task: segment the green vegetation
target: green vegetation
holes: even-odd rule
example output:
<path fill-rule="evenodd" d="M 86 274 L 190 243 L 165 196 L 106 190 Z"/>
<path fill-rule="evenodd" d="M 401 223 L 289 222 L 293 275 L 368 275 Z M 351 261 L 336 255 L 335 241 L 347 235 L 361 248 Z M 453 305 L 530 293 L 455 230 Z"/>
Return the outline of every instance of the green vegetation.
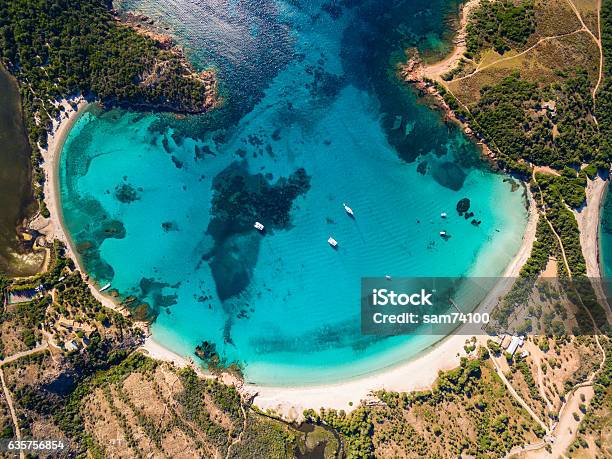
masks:
<path fill-rule="evenodd" d="M 512 0 L 492 1 L 486 0 L 472 13 L 467 29 L 466 43 L 467 49 L 467 57 L 471 58 L 487 48 L 492 48 L 501 54 L 513 48 L 521 47 L 525 45 L 529 37 L 535 30 L 535 23 L 534 4 L 533 0 L 522 0 L 518 2 Z"/>
<path fill-rule="evenodd" d="M 481 98 L 470 107 L 471 118 L 484 137 L 491 145 L 496 153 L 500 153 L 499 163 L 502 168 L 522 173 L 526 172 L 525 161 L 537 165 L 549 166 L 563 171 L 568 166 L 577 169 L 583 164 L 593 163 L 599 169 L 608 169 L 610 158 L 600 151 L 601 136 L 593 118 L 594 107 L 590 91 L 590 84 L 587 73 L 579 68 L 566 75 L 563 83 L 556 83 L 541 89 L 537 84 L 523 80 L 517 72 L 503 79 L 496 85 L 483 87 L 480 92 Z M 568 204 L 579 205 L 583 201 L 572 200 Z"/>
<path fill-rule="evenodd" d="M 0 275 L 0 304 L 2 304 L 3 306 L 6 296 L 6 289 L 9 284 L 9 280 L 1 274 Z"/>
<path fill-rule="evenodd" d="M 156 42 L 117 22 L 112 16 L 107 2 L 100 0 L 85 0 L 76 2 L 68 0 L 0 0 L 0 61 L 18 78 L 26 123 L 31 145 L 46 147 L 47 133 L 52 128 L 52 121 L 61 118 L 63 108 L 56 106 L 55 101 L 79 94 L 96 97 L 108 105 L 126 103 L 151 106 L 167 110 L 190 112 L 202 112 L 211 107 L 212 82 L 194 74 L 180 54 L 173 50 L 162 50 Z M 42 159 L 36 147 L 32 153 L 34 192 L 44 214 L 49 214 L 42 204 L 42 185 L 44 176 L 39 166 Z"/>
<path fill-rule="evenodd" d="M 82 403 L 87 395 L 91 393 L 96 388 L 106 384 L 121 382 L 128 376 L 135 371 L 139 371 L 148 369 L 152 369 L 158 364 L 153 360 L 149 359 L 140 354 L 132 354 L 120 363 L 107 371 L 100 372 L 79 384 L 76 388 L 70 395 L 67 400 L 54 415 L 54 420 L 58 427 L 71 438 L 84 440 L 85 445 L 87 442 L 85 436 L 88 435 L 83 428 L 83 419 L 81 411 Z"/>
<path fill-rule="evenodd" d="M 604 56 L 604 78 L 596 97 L 596 113 L 602 138 L 601 151 L 608 159 L 612 158 L 612 2 L 608 1 L 602 1 L 601 8 L 601 24 L 602 44 Z"/>
<path fill-rule="evenodd" d="M 502 326 L 502 330 L 507 330 L 508 325 L 508 321 L 512 313 L 517 309 L 517 305 L 521 305 L 526 304 L 529 297 L 532 293 L 536 284 L 537 279 L 541 272 L 545 269 L 550 257 L 555 254 L 561 260 L 561 255 L 557 241 L 552 232 L 548 224 L 544 218 L 539 218 L 536 230 L 536 239 L 533 244 L 530 256 L 521 269 L 519 276 L 508 293 L 493 311 L 492 317 L 497 325 Z"/>
<path fill-rule="evenodd" d="M 224 386 L 215 381 L 201 380 L 191 368 L 187 368 L 179 373 L 184 390 L 178 397 L 178 401 L 185 409 L 186 418 L 189 423 L 196 426 L 207 434 L 208 437 L 214 440 L 215 444 L 223 445 L 226 449 L 228 440 L 228 432 L 212 420 L 208 412 L 202 409 L 205 394 L 217 394 L 223 402 L 224 413 L 226 412 L 232 417 L 234 421 L 240 419 L 240 400 L 239 396 L 233 387 L 228 386 Z M 219 391 L 224 391 L 220 395 Z"/>
<path fill-rule="evenodd" d="M 545 269 L 551 255 L 555 254 L 558 247 L 558 243 L 545 219 L 542 218 L 538 220 L 536 231 L 536 239 L 532 247 L 530 256 L 526 263 L 521 267 L 520 276 L 524 278 L 535 278 Z"/>
<path fill-rule="evenodd" d="M 202 379 L 190 368 L 177 371 L 168 367 L 160 367 L 159 363 L 138 353 L 133 353 L 116 365 L 105 371 L 98 372 L 78 385 L 69 398 L 54 416 L 55 423 L 80 447 L 79 452 L 93 454 L 98 450 L 103 458 L 111 455 L 95 439 L 100 433 L 93 429 L 83 429 L 83 423 L 96 414 L 90 412 L 90 402 L 97 406 L 102 396 L 110 411 L 107 421 L 115 419 L 130 451 L 138 457 L 145 457 L 147 453 L 143 449 L 142 434 L 146 437 L 145 444 L 154 445 L 157 451 L 167 454 L 170 439 L 176 439 L 177 431 L 193 440 L 193 455 L 216 452 L 228 457 L 264 457 L 277 458 L 292 457 L 297 444 L 298 432 L 285 424 L 248 410 L 234 387 L 225 385 L 213 379 Z M 143 383 L 153 389 L 148 401 L 166 413 L 161 419 L 152 414 L 133 391 Z M 179 376 L 175 383 L 169 383 L 165 378 Z M 135 376 L 137 380 L 128 386 L 127 379 Z M 176 385 L 178 392 L 171 390 Z"/>
<path fill-rule="evenodd" d="M 531 371 L 527 363 L 523 359 L 519 359 L 514 361 L 512 365 L 514 369 L 520 371 L 526 383 L 529 390 L 530 396 L 533 400 L 541 401 L 542 399 L 539 392 Z"/>
<path fill-rule="evenodd" d="M 579 427 L 578 436 L 577 440 L 579 444 L 574 446 L 575 450 L 579 447 L 584 447 L 584 436 L 589 435 L 595 437 L 595 446 L 600 449 L 606 446 L 606 440 L 605 435 L 609 428 L 612 417 L 612 346 L 607 339 L 603 344 L 606 354 L 606 362 L 604 367 L 594 381 L 594 396 L 591 400 L 589 407 L 583 420 Z"/>
<path fill-rule="evenodd" d="M 347 415 L 343 410 L 326 409 L 322 408 L 318 414 L 313 410 L 305 410 L 304 415 L 306 421 L 319 425 L 324 424 L 329 426 L 340 432 L 346 441 L 346 455 L 347 459 L 356 458 L 374 458 L 374 447 L 372 441 L 373 426 L 369 409 L 366 407 L 362 406 Z"/>
<path fill-rule="evenodd" d="M 120 314 L 103 307 L 101 303 L 92 296 L 88 286 L 78 271 L 70 271 L 74 266 L 71 260 L 65 257 L 65 248 L 56 241 L 51 252 L 52 257 L 48 271 L 28 278 L 16 279 L 7 283 L 6 292 L 23 293 L 31 296 L 31 300 L 8 307 L 0 317 L 0 325 L 9 322 L 26 348 L 31 349 L 38 342 L 42 342 L 42 325 L 56 329 L 55 324 L 60 321 L 73 320 L 87 325 L 93 330 L 99 329 L 103 332 L 97 336 L 112 339 L 123 336 L 119 340 L 132 335 L 131 323 Z M 57 333 L 58 345 L 62 346 L 64 339 Z M 83 331 L 76 331 L 75 336 L 84 339 Z M 2 339 L 0 339 L 0 355 L 2 352 Z M 53 301 L 52 291 L 55 291 L 55 301 Z"/>
<path fill-rule="evenodd" d="M 258 416 L 251 415 L 242 436 L 242 441 L 239 446 L 232 449 L 232 457 L 239 459 L 266 458 L 275 458 L 282 459 L 295 457 L 295 446 L 297 439 L 296 433 L 294 430 L 280 422 L 274 421 Z M 331 448 L 335 447 L 332 443 Z"/>
<path fill-rule="evenodd" d="M 533 183 L 531 188 L 537 203 L 544 202 L 544 211 L 547 219 L 552 225 L 555 231 L 560 238 L 569 267 L 573 276 L 586 275 L 586 266 L 580 243 L 578 224 L 574 215 L 569 209 L 563 195 L 569 194 L 568 190 L 562 191 L 561 188 L 563 182 L 561 178 L 545 174 L 536 174 L 535 178 L 537 183 Z M 560 274 L 568 275 L 565 268 L 565 263 L 560 260 L 559 266 Z"/>
<path fill-rule="evenodd" d="M 576 307 L 577 322 L 583 333 L 592 328 L 590 315 L 602 331 L 606 328 L 602 309 L 589 282 L 585 280 L 586 266 L 580 243 L 578 224 L 572 210 L 579 209 L 585 204 L 587 179 L 608 174 L 612 158 L 611 140 L 612 134 L 612 2 L 603 2 L 601 15 L 604 56 L 604 81 L 593 96 L 597 76 L 590 70 L 575 65 L 562 67 L 551 64 L 558 56 L 546 55 L 555 47 L 543 45 L 533 55 L 540 60 L 521 59 L 518 63 L 521 70 L 510 71 L 510 63 L 492 67 L 468 80 L 452 80 L 459 74 L 463 75 L 467 60 L 471 58 L 470 69 L 475 68 L 484 51 L 493 48 L 501 54 L 510 49 L 517 50 L 525 48 L 540 18 L 544 27 L 558 27 L 550 19 L 563 17 L 562 9 L 546 3 L 504 0 L 500 2 L 483 1 L 470 18 L 466 36 L 467 51 L 462 63 L 444 76 L 453 93 L 441 84 L 434 83 L 440 94 L 459 119 L 468 122 L 475 135 L 486 144 L 500 169 L 516 174 L 526 181 L 532 179 L 531 188 L 542 216 L 538 225 L 537 236 L 530 258 L 521 270 L 520 279 L 494 313 L 498 323 L 505 327 L 516 306 L 525 304 L 532 292 L 537 278 L 545 268 L 550 257 L 556 257 L 559 278 L 574 280 L 563 285 L 564 293 Z M 539 311 L 539 317 L 550 331 L 561 331 L 564 324 L 551 313 Z M 577 37 L 573 42 L 559 42 L 568 56 L 582 54 L 585 48 Z M 541 77 L 535 69 L 539 66 L 546 68 L 550 78 Z M 553 171 L 542 170 L 534 175 L 534 166 L 549 166 Z M 527 330 L 533 325 L 526 322 L 520 329 Z"/>
<path fill-rule="evenodd" d="M 515 445 L 525 442 L 528 435 L 535 439 L 535 431 L 539 435 L 544 434 L 528 420 L 528 415 L 506 400 L 504 385 L 492 369 L 486 349 L 480 349 L 480 357 L 473 359 L 462 359 L 460 367 L 440 374 L 435 388 L 429 391 L 410 393 L 380 391 L 375 394 L 385 404 L 375 406 L 361 407 L 349 414 L 334 410 L 322 410 L 318 413 L 308 409 L 304 414 L 310 423 L 330 425 L 340 432 L 344 438 L 348 457 L 375 457 L 394 457 L 398 456 L 419 457 L 442 457 L 446 455 L 472 455 L 478 457 L 501 457 Z"/>

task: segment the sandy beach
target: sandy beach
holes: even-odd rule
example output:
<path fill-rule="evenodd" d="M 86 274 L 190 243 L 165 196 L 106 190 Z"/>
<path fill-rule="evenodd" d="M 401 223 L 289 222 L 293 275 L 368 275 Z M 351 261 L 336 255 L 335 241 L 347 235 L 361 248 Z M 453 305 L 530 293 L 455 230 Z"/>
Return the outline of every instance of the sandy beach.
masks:
<path fill-rule="evenodd" d="M 600 211 L 605 195 L 607 185 L 607 181 L 598 177 L 593 180 L 588 180 L 586 192 L 587 198 L 587 202 L 584 207 L 575 213 L 580 231 L 580 239 L 586 263 L 588 277 L 600 277 L 599 256 L 599 233 Z"/>
<path fill-rule="evenodd" d="M 44 162 L 42 166 L 45 176 L 44 192 L 45 196 L 45 203 L 50 213 L 49 219 L 39 214 L 29 225 L 45 235 L 48 241 L 58 239 L 66 245 L 72 257 L 75 258 L 67 237 L 61 225 L 61 210 L 59 200 L 58 176 L 57 171 L 59 157 L 68 133 L 75 122 L 87 106 L 87 102 L 81 98 L 70 100 L 64 99 L 58 103 L 65 108 L 60 121 L 54 120 L 52 133 L 48 135 L 48 145 L 46 149 L 40 149 Z M 77 110 L 73 109 L 71 102 L 77 104 Z"/>
<path fill-rule="evenodd" d="M 145 342 L 141 348 L 145 354 L 154 359 L 171 363 L 180 369 L 188 366 L 192 366 L 192 362 L 188 359 L 166 348 L 155 341 L 153 337 L 149 335 L 146 337 Z"/>
<path fill-rule="evenodd" d="M 40 149 L 44 162 L 42 166 L 45 176 L 44 192 L 45 196 L 45 203 L 50 213 L 50 218 L 45 218 L 40 214 L 29 223 L 31 228 L 39 231 L 48 241 L 59 240 L 65 244 L 68 254 L 74 261 L 81 273 L 86 273 L 71 241 L 64 229 L 62 223 L 62 213 L 61 209 L 58 170 L 59 166 L 59 158 L 67 136 L 72 127 L 81 114 L 85 112 L 89 104 L 81 97 L 69 100 L 65 99 L 57 102 L 64 107 L 60 121 L 54 120 L 52 133 L 48 134 L 48 144 L 47 149 Z M 92 282 L 88 280 L 92 295 L 106 307 L 127 316 L 129 312 L 110 297 L 102 294 Z M 71 105 L 76 103 L 76 111 Z"/>
<path fill-rule="evenodd" d="M 578 211 L 574 211 L 578 224 L 580 232 L 580 241 L 586 264 L 587 276 L 596 279 L 601 277 L 599 245 L 599 229 L 601 208 L 606 195 L 606 190 L 609 182 L 597 176 L 594 180 L 588 180 L 586 195 L 587 196 L 586 205 Z M 609 321 L 612 321 L 612 311 L 606 299 L 606 295 L 602 287 L 601 283 L 595 282 L 594 287 L 599 300 L 605 307 L 607 315 Z"/>
<path fill-rule="evenodd" d="M 453 40 L 454 47 L 451 53 L 445 58 L 439 61 L 429 64 L 425 64 L 420 67 L 421 78 L 426 77 L 431 79 L 440 81 L 442 75 L 455 68 L 466 51 L 466 28 L 469 16 L 479 4 L 481 0 L 467 0 L 461 7 L 459 18 L 459 24 L 456 36 Z"/>

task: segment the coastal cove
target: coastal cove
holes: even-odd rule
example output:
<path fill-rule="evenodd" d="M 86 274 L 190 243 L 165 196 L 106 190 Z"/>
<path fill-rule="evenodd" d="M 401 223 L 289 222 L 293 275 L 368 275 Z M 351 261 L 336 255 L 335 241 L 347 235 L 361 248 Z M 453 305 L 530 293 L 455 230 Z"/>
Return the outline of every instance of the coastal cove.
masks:
<path fill-rule="evenodd" d="M 612 2 L 439 0 L 109 0 L 0 0 L 0 371 L 0 442 L 12 456 L 275 458 L 315 459 L 611 457 L 612 357 L 612 197 L 610 193 L 612 121 Z"/>
<path fill-rule="evenodd" d="M 441 41 L 444 16 L 415 3 L 372 55 L 362 55 L 372 44 L 355 39 L 356 30 L 375 35 L 389 26 L 384 15 L 369 14 L 379 7 L 365 1 L 359 7 L 343 9 L 341 15 L 328 13 L 320 5 L 269 7 L 264 23 L 247 26 L 248 44 L 261 45 L 267 33 L 286 33 L 283 54 L 252 99 L 220 121 L 194 117 L 184 119 L 153 113 L 91 109 L 82 115 L 68 134 L 58 166 L 64 224 L 86 271 L 102 286 L 110 282 L 123 298 L 133 298 L 136 313 L 156 317 L 151 329 L 157 343 L 188 357 L 203 340 L 214 344 L 222 359 L 244 365 L 246 381 L 264 385 L 312 384 L 358 377 L 390 367 L 415 355 L 442 337 L 399 337 L 382 340 L 359 335 L 359 280 L 367 276 L 428 276 L 501 275 L 518 250 L 527 220 L 523 188 L 481 164 L 478 150 L 457 128 L 443 124 L 437 113 L 418 103 L 414 95 L 394 78 L 390 56 L 401 47 L 398 30 L 425 49 Z M 246 70 L 230 60 L 229 50 L 215 49 L 216 54 L 191 57 L 196 63 L 217 65 L 228 95 L 248 88 L 249 82 L 222 78 L 231 71 L 255 72 L 262 66 Z M 477 225 L 457 214 L 455 207 L 461 198 L 469 198 Z M 198 35 L 197 27 L 186 36 L 175 30 L 177 39 L 189 49 Z M 255 219 L 264 222 L 268 231 L 262 235 L 251 227 Z M 341 206 L 345 201 L 355 210 L 355 220 L 348 217 Z M 331 249 L 326 242 L 330 234 L 340 242 L 337 252 Z M 447 241 L 439 237 L 442 230 L 451 236 Z M 240 103 L 228 96 L 227 105 Z"/>

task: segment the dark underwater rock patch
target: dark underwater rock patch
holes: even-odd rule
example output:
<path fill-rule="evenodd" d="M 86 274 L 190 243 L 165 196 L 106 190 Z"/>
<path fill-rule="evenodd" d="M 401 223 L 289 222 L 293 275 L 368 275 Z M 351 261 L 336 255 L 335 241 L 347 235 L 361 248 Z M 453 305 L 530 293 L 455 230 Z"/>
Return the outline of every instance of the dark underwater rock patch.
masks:
<path fill-rule="evenodd" d="M 106 281 L 111 281 L 114 277 L 115 273 L 113 268 L 101 257 L 100 248 L 104 240 L 112 238 L 117 239 L 123 239 L 126 235 L 126 231 L 122 222 L 114 219 L 109 219 L 107 215 L 103 213 L 96 213 L 97 209 L 101 211 L 101 207 L 98 202 L 93 201 L 87 201 L 83 208 L 92 212 L 90 222 L 86 229 L 87 237 L 81 236 L 77 245 L 77 251 L 81 256 L 88 272 L 101 282 Z"/>
<path fill-rule="evenodd" d="M 331 99 L 337 96 L 340 91 L 344 86 L 346 82 L 343 76 L 339 76 L 328 72 L 321 66 L 306 66 L 305 72 L 313 76 L 312 82 L 305 85 L 308 90 L 312 98 L 323 99 Z"/>
<path fill-rule="evenodd" d="M 427 161 L 423 161 L 417 165 L 417 172 L 422 175 L 424 175 L 427 173 L 428 167 L 428 163 Z"/>
<path fill-rule="evenodd" d="M 469 199 L 467 198 L 463 198 L 457 202 L 456 208 L 457 212 L 461 215 L 469 210 L 471 203 Z"/>
<path fill-rule="evenodd" d="M 208 145 L 204 145 L 201 147 L 195 144 L 194 149 L 194 155 L 196 161 L 202 160 L 206 158 L 204 157 L 207 155 L 213 156 L 217 156 L 216 155 Z"/>
<path fill-rule="evenodd" d="M 257 261 L 259 252 L 261 238 L 259 234 L 253 233 L 249 234 L 234 234 L 224 239 L 214 247 L 214 251 L 209 263 L 216 287 L 217 295 L 222 302 L 238 295 L 246 289 L 251 281 L 253 269 Z"/>
<path fill-rule="evenodd" d="M 153 278 L 142 277 L 139 283 L 140 293 L 139 298 L 144 300 L 146 298 L 150 300 L 152 304 L 148 304 L 149 312 L 154 315 L 157 315 L 162 308 L 167 308 L 178 303 L 178 296 L 176 293 L 168 294 L 164 294 L 164 289 L 169 288 L 175 288 L 178 286 L 172 286 L 167 283 L 158 281 Z"/>
<path fill-rule="evenodd" d="M 340 348 L 348 346 L 361 351 L 381 339 L 381 337 L 359 334 L 355 329 L 354 323 L 347 321 L 344 322 L 336 323 L 332 326 L 322 326 L 298 337 L 292 336 L 287 336 L 281 332 L 258 337 L 252 340 L 251 345 L 264 353 L 287 352 L 301 352 L 306 348 L 313 352 L 318 352 L 333 348 Z"/>
<path fill-rule="evenodd" d="M 110 238 L 121 239 L 125 238 L 126 232 L 125 227 L 121 221 L 113 219 L 105 220 L 94 234 L 97 239 L 105 239 Z"/>
<path fill-rule="evenodd" d="M 140 290 L 143 297 L 148 296 L 153 293 L 160 292 L 164 288 L 170 285 L 167 283 L 154 280 L 156 279 L 143 277 L 139 283 Z"/>
<path fill-rule="evenodd" d="M 172 152 L 170 148 L 168 139 L 165 136 L 162 140 L 162 145 L 167 154 L 171 154 Z"/>
<path fill-rule="evenodd" d="M 95 278 L 107 280 L 113 279 L 115 273 L 111 265 L 107 263 L 101 258 L 99 249 L 100 245 L 97 241 L 89 240 L 78 243 L 76 249 L 87 267 L 88 272 L 95 273 Z"/>
<path fill-rule="evenodd" d="M 168 221 L 167 222 L 163 222 L 161 225 L 164 232 L 179 231 L 178 225 L 176 222 Z"/>
<path fill-rule="evenodd" d="M 250 175 L 243 164 L 233 163 L 218 175 L 213 182 L 214 195 L 212 203 L 212 210 L 213 218 L 209 232 L 216 240 L 222 239 L 223 235 L 216 231 L 211 232 L 211 229 L 220 228 L 230 229 L 234 232 L 251 231 L 254 221 L 259 220 L 267 226 L 279 229 L 287 229 L 290 225 L 290 212 L 293 202 L 297 197 L 306 193 L 310 187 L 310 178 L 302 168 L 298 169 L 287 178 L 282 177 L 272 186 L 263 174 Z"/>
<path fill-rule="evenodd" d="M 171 159 L 175 166 L 175 167 L 179 169 L 183 168 L 183 162 L 176 157 L 177 156 L 172 155 Z"/>
<path fill-rule="evenodd" d="M 164 295 L 160 293 L 156 293 L 158 294 L 153 295 L 153 303 L 157 310 L 163 308 L 167 308 L 178 303 L 178 294 Z"/>
<path fill-rule="evenodd" d="M 432 174 L 433 178 L 441 185 L 454 191 L 458 191 L 463 187 L 467 174 L 459 166 L 454 163 L 449 161 L 445 161 L 433 167 Z"/>
<path fill-rule="evenodd" d="M 222 301 L 238 295 L 247 288 L 251 280 L 253 268 L 257 262 L 262 235 L 253 230 L 253 225 L 256 220 L 265 224 L 267 230 L 288 229 L 291 225 L 290 213 L 294 200 L 308 191 L 310 187 L 310 178 L 304 169 L 298 169 L 288 177 L 280 177 L 275 184 L 271 184 L 263 173 L 250 174 L 244 162 L 234 162 L 216 176 L 213 182 L 212 218 L 206 231 L 214 238 L 215 244 L 209 253 L 203 254 L 203 260 L 208 261 L 216 286 L 218 296 Z"/>
<path fill-rule="evenodd" d="M 140 199 L 137 189 L 133 186 L 127 183 L 122 184 L 117 186 L 116 185 L 114 195 L 117 200 L 122 203 L 128 204 Z"/>

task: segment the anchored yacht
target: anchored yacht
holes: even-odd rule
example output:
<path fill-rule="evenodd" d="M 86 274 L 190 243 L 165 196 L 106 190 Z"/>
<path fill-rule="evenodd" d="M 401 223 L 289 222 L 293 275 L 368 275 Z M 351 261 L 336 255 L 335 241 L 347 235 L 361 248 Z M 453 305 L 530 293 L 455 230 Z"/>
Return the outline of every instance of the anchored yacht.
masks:
<path fill-rule="evenodd" d="M 354 213 L 352 209 L 345 203 L 343 203 L 343 205 L 344 209 L 349 216 L 354 217 Z"/>

